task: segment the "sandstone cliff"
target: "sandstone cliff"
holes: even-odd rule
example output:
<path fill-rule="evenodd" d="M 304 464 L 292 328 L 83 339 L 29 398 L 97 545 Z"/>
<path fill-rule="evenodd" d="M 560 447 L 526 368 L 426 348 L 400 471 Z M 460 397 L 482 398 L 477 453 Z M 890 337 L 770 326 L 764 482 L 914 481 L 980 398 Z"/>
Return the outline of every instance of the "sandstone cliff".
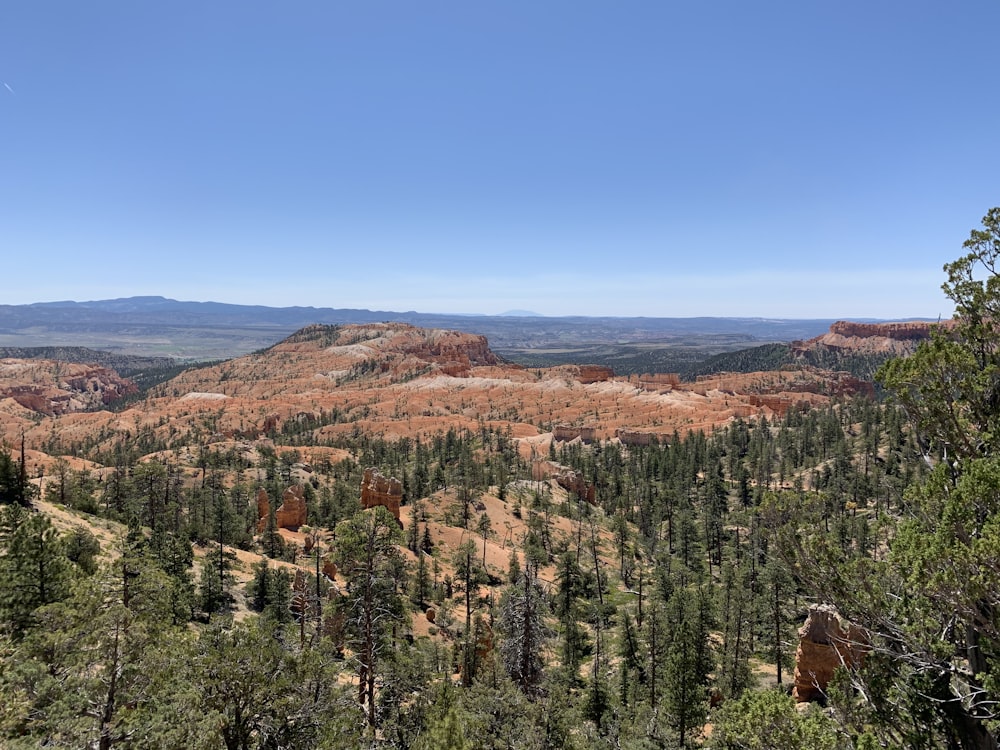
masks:
<path fill-rule="evenodd" d="M 845 321 L 838 321 L 831 325 L 829 334 L 840 335 L 846 337 L 867 338 L 878 337 L 899 340 L 914 340 L 919 341 L 929 338 L 930 332 L 936 324 L 926 321 L 897 322 L 869 324 Z"/>
<path fill-rule="evenodd" d="M 94 365 L 69 363 L 51 360 L 33 359 L 29 360 L 9 359 L 0 359 L 0 399 L 9 398 L 28 410 L 50 416 L 60 415 L 100 408 L 139 391 L 133 382 L 121 377 L 112 370 Z"/>
<path fill-rule="evenodd" d="M 553 428 L 553 439 L 562 442 L 578 439 L 585 443 L 592 443 L 596 438 L 596 430 L 592 427 L 576 427 L 564 425 L 558 425 Z"/>
<path fill-rule="evenodd" d="M 937 325 L 949 325 L 948 321 L 941 324 L 922 321 L 870 324 L 845 321 L 840 321 L 831 325 L 829 332 L 811 340 L 792 342 L 792 352 L 800 356 L 812 350 L 824 349 L 841 353 L 866 354 L 886 354 L 894 356 L 900 356 L 912 353 L 920 342 L 929 338 L 931 330 Z"/>
<path fill-rule="evenodd" d="M 579 381 L 583 384 L 587 384 L 611 380 L 614 376 L 614 370 L 610 367 L 595 365 L 580 365 L 578 377 Z"/>

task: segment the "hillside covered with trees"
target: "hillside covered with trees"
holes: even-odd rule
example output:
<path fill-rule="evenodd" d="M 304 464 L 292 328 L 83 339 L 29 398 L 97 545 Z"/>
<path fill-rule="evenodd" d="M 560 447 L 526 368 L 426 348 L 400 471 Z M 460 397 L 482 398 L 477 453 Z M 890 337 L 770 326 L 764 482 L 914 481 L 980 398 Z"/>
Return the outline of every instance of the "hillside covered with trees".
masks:
<path fill-rule="evenodd" d="M 412 425 L 432 416 L 452 423 L 407 434 L 368 430 L 320 408 L 278 421 L 267 414 L 253 439 L 226 426 L 256 419 L 236 397 L 253 388 L 282 396 L 271 381 L 234 382 L 239 365 L 229 363 L 164 382 L 154 396 L 165 404 L 209 402 L 219 411 L 203 416 L 165 410 L 154 429 L 127 415 L 83 439 L 81 420 L 55 422 L 40 444 L 0 449 L 0 743 L 5 747 L 376 748 L 997 748 L 1000 689 L 1000 334 L 999 209 L 992 209 L 947 270 L 945 289 L 957 308 L 954 325 L 937 331 L 910 356 L 889 360 L 878 372 L 887 400 L 859 394 L 790 403 L 786 409 L 730 417 L 718 426 L 594 439 L 585 432 L 560 437 L 547 406 L 531 413 L 550 438 L 519 434 L 474 412 L 472 396 L 426 416 L 397 410 Z M 814 605 L 836 606 L 853 652 L 827 681 L 796 667 L 800 628 Z M 419 390 L 456 363 L 453 338 L 400 356 L 408 387 Z M 324 346 L 356 354 L 363 339 L 347 344 L 326 328 L 301 333 L 279 351 L 289 375 L 319 334 Z M 334 388 L 376 382 L 391 366 L 358 357 L 356 367 L 326 374 Z M 524 382 L 554 392 L 564 379 L 523 372 Z M 381 408 L 372 399 L 350 404 L 357 414 Z M 216 378 L 219 392 L 184 388 Z M 817 700 L 796 706 L 804 688 L 816 688 Z"/>

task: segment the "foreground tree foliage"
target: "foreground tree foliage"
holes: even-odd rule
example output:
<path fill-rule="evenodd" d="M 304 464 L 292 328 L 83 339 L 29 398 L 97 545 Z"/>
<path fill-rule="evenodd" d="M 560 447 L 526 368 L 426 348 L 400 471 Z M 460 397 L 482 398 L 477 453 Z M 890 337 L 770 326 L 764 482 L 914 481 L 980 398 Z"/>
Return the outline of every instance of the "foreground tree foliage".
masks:
<path fill-rule="evenodd" d="M 726 703 L 716 715 L 711 738 L 706 746 L 712 750 L 847 750 L 853 746 L 848 737 L 839 733 L 834 722 L 817 707 L 801 713 L 791 697 L 775 690 L 745 693 L 739 700 Z"/>
<path fill-rule="evenodd" d="M 214 627 L 198 639 L 194 664 L 196 668 L 195 680 L 200 694 L 200 705 L 206 711 L 205 721 L 217 726 L 226 750 L 249 750 L 266 747 L 317 747 L 344 729 L 343 720 L 357 722 L 358 714 L 345 685 L 338 685 L 335 660 L 329 649 L 306 653 L 292 651 L 277 638 L 268 619 L 230 627 Z"/>
<path fill-rule="evenodd" d="M 160 713 L 176 697 L 173 680 L 186 669 L 187 655 L 182 646 L 186 636 L 171 626 L 168 577 L 153 564 L 125 556 L 92 577 L 79 582 L 69 599 L 39 608 L 34 614 L 39 624 L 23 639 L 9 659 L 3 679 L 5 686 L 25 698 L 21 715 L 8 717 L 8 728 L 46 737 L 56 746 L 109 748 L 128 744 L 148 745 L 191 730 L 189 725 L 165 726 L 168 716 Z"/>
<path fill-rule="evenodd" d="M 76 568 L 66 554 L 66 546 L 46 516 L 28 511 L 15 505 L 0 507 L 0 620 L 17 637 L 22 636 L 33 625 L 34 613 L 41 606 L 59 601 L 68 596 Z"/>
<path fill-rule="evenodd" d="M 956 747 L 971 750 L 990 750 L 997 747 L 998 701 L 1000 697 L 1000 376 L 1000 209 L 992 209 L 964 246 L 969 253 L 945 267 L 949 279 L 942 287 L 957 308 L 953 326 L 943 326 L 910 358 L 892 361 L 881 370 L 880 379 L 902 404 L 917 431 L 926 461 L 936 467 L 928 480 L 908 493 L 904 513 L 885 560 L 860 559 L 847 564 L 815 547 L 810 551 L 798 545 L 798 562 L 811 572 L 802 579 L 820 595 L 834 600 L 846 615 L 869 631 L 873 651 L 865 668 L 855 675 L 866 718 L 882 727 L 885 742 L 913 747 Z"/>
<path fill-rule="evenodd" d="M 329 645 L 303 652 L 292 649 L 278 624 L 269 618 L 238 625 L 216 623 L 199 635 L 173 624 L 170 578 L 147 557 L 125 551 L 119 560 L 77 584 L 70 598 L 34 610 L 36 626 L 20 640 L 0 639 L 0 695 L 5 696 L 0 714 L 0 736 L 4 747 L 53 747 L 134 748 L 225 748 L 236 750 L 271 747 L 354 747 L 360 714 L 339 676 L 341 662 Z"/>

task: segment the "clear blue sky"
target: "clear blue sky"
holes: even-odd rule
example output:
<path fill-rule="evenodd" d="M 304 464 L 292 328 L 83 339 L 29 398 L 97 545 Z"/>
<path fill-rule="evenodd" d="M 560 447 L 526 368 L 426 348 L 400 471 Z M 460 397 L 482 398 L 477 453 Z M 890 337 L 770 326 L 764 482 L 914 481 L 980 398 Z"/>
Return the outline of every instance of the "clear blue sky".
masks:
<path fill-rule="evenodd" d="M 0 25 L 0 304 L 145 295 L 226 302 L 480 313 L 526 308 L 543 314 L 904 318 L 950 314 L 941 271 L 989 207 L 1000 203 L 1000 98 L 998 91 L 1000 3 L 990 0 L 951 3 L 895 0 L 822 2 L 514 0 L 444 2 L 189 0 L 170 2 L 35 0 L 5 6 Z"/>

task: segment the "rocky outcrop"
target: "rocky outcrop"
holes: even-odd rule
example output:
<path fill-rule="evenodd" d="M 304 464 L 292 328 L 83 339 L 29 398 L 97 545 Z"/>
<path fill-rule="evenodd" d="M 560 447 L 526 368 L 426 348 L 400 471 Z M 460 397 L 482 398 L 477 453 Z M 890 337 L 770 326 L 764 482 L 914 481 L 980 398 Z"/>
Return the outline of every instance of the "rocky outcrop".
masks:
<path fill-rule="evenodd" d="M 268 494 L 264 488 L 260 488 L 256 497 L 258 518 L 257 529 L 257 533 L 261 533 L 266 526 L 268 517 L 270 512 L 270 504 Z"/>
<path fill-rule="evenodd" d="M 386 507 L 394 516 L 400 523 L 400 507 L 402 500 L 402 483 L 394 477 L 386 477 L 373 467 L 368 467 L 363 473 L 360 502 L 364 509 L 379 506 Z"/>
<path fill-rule="evenodd" d="M 715 391 L 743 405 L 770 410 L 776 415 L 783 416 L 791 409 L 805 410 L 816 404 L 825 402 L 831 396 L 861 395 L 872 397 L 874 392 L 872 383 L 842 371 L 835 372 L 810 366 L 804 366 L 796 369 L 750 373 L 724 373 L 698 376 L 695 383 L 685 385 L 684 390 L 705 395 Z"/>
<path fill-rule="evenodd" d="M 536 481 L 541 481 L 547 479 L 554 479 L 559 486 L 576 496 L 579 500 L 584 501 L 592 505 L 596 505 L 596 487 L 586 480 L 583 475 L 570 468 L 552 461 L 535 461 L 532 465 L 532 478 Z"/>
<path fill-rule="evenodd" d="M 881 337 L 903 341 L 918 341 L 928 339 L 932 328 L 939 324 L 923 321 L 899 322 L 871 324 L 843 321 L 839 321 L 832 324 L 829 333 L 846 337 L 866 338 L 871 337 Z"/>
<path fill-rule="evenodd" d="M 747 402 L 753 406 L 766 408 L 773 412 L 777 416 L 783 417 L 789 410 L 793 408 L 799 411 L 807 411 L 810 407 L 810 403 L 808 400 L 785 394 L 764 395 L 750 394 L 743 396 Z"/>
<path fill-rule="evenodd" d="M 161 369 L 175 366 L 178 362 L 170 357 L 140 356 L 73 346 L 56 346 L 24 347 L 0 346 L 0 358 L 48 360 L 107 369 L 127 378 L 133 374 L 154 369 Z"/>
<path fill-rule="evenodd" d="M 615 433 L 615 437 L 624 445 L 635 446 L 648 446 L 660 442 L 660 438 L 657 434 L 648 432 L 626 430 L 618 428 Z"/>
<path fill-rule="evenodd" d="M 299 485 L 293 485 L 285 489 L 282 496 L 282 504 L 276 511 L 277 527 L 297 531 L 306 521 L 307 510 L 303 487 Z"/>
<path fill-rule="evenodd" d="M 853 354 L 905 356 L 913 352 L 919 343 L 930 338 L 931 332 L 936 327 L 949 328 L 952 324 L 951 320 L 938 323 L 922 321 L 871 324 L 846 321 L 840 321 L 831 325 L 829 332 L 813 339 L 792 342 L 790 346 L 793 355 L 800 358 L 815 350 L 824 351 L 840 354 Z"/>
<path fill-rule="evenodd" d="M 276 527 L 296 531 L 306 523 L 307 509 L 303 488 L 299 485 L 293 485 L 285 489 L 282 495 L 282 503 L 275 511 Z M 270 511 L 270 503 L 267 491 L 262 488 L 258 491 L 257 500 L 257 510 L 258 514 L 257 533 L 261 533 L 266 528 Z"/>
<path fill-rule="evenodd" d="M 330 559 L 324 557 L 322 563 L 322 574 L 332 581 L 335 580 L 338 570 L 336 564 Z"/>
<path fill-rule="evenodd" d="M 595 365 L 580 365 L 579 370 L 578 379 L 581 384 L 588 384 L 610 380 L 614 377 L 614 370 L 610 367 Z"/>
<path fill-rule="evenodd" d="M 579 473 L 573 470 L 567 469 L 556 474 L 554 477 L 557 483 L 564 489 L 576 495 L 579 500 L 584 501 L 591 505 L 596 505 L 596 489 L 594 485 L 589 482 Z"/>
<path fill-rule="evenodd" d="M 553 439 L 564 442 L 579 439 L 585 443 L 593 442 L 596 438 L 596 430 L 592 427 L 575 427 L 564 425 L 559 425 L 554 427 L 553 432 Z"/>
<path fill-rule="evenodd" d="M 267 436 L 302 430 L 312 443 L 337 444 L 359 430 L 387 438 L 429 437 L 449 429 L 478 431 L 484 422 L 510 435 L 526 459 L 547 450 L 549 436 L 541 433 L 539 425 L 587 425 L 599 440 L 614 436 L 616 430 L 657 433 L 661 441 L 692 430 L 710 431 L 737 416 L 744 418 L 771 411 L 742 395 L 786 394 L 810 387 L 815 394 L 772 402 L 778 411 L 805 399 L 814 407 L 824 404 L 839 390 L 828 370 L 739 373 L 717 377 L 714 382 L 680 383 L 672 376 L 641 378 L 649 387 L 639 387 L 639 376 L 580 386 L 576 364 L 549 368 L 514 369 L 505 364 L 478 366 L 494 360 L 482 337 L 450 335 L 395 323 L 322 328 L 287 340 L 264 351 L 208 367 L 191 368 L 151 390 L 148 402 L 127 417 L 96 412 L 61 420 L 57 435 L 68 444 L 94 440 L 97 448 L 105 452 L 134 429 L 146 430 L 160 443 L 203 442 L 206 424 L 211 424 L 212 440 L 241 438 L 260 450 L 274 449 Z M 32 421 L 32 413 L 10 398 L 0 398 L 0 441 L 14 442 L 24 430 L 30 448 L 42 447 L 51 437 L 52 426 Z M 296 470 L 289 481 L 303 484 L 311 478 Z M 469 374 L 461 379 L 440 376 L 447 372 Z M 0 388 L 4 384 L 0 359 Z"/>
<path fill-rule="evenodd" d="M 25 409 L 49 416 L 57 416 L 77 412 L 98 409 L 139 391 L 137 386 L 130 380 L 121 377 L 113 370 L 96 366 L 37 359 L 29 360 L 3 359 L 0 363 L 0 399 L 10 398 Z"/>
<path fill-rule="evenodd" d="M 798 633 L 799 639 L 795 660 L 793 696 L 799 703 L 824 699 L 826 689 L 836 669 L 842 666 L 849 669 L 860 666 L 869 643 L 862 629 L 842 619 L 833 605 L 815 605 L 810 608 L 807 619 Z"/>
<path fill-rule="evenodd" d="M 473 364 L 478 366 L 495 365 L 499 362 L 489 347 L 485 336 L 469 334 L 453 331 L 435 331 L 430 338 L 430 352 L 432 356 L 448 359 L 467 359 Z"/>
<path fill-rule="evenodd" d="M 578 498 L 591 505 L 597 505 L 597 488 L 585 479 L 581 473 L 568 469 L 565 471 L 561 471 L 553 477 L 558 485 L 568 492 L 572 492 Z"/>
<path fill-rule="evenodd" d="M 409 327 L 414 334 L 413 340 L 402 345 L 401 350 L 407 354 L 435 365 L 441 373 L 455 377 L 463 377 L 469 374 L 473 366 L 489 366 L 498 364 L 499 360 L 489 347 L 485 336 L 442 330 L 425 330 Z"/>
<path fill-rule="evenodd" d="M 640 387 L 651 389 L 680 387 L 681 383 L 680 377 L 678 373 L 645 373 L 637 376 L 636 379 Z"/>

